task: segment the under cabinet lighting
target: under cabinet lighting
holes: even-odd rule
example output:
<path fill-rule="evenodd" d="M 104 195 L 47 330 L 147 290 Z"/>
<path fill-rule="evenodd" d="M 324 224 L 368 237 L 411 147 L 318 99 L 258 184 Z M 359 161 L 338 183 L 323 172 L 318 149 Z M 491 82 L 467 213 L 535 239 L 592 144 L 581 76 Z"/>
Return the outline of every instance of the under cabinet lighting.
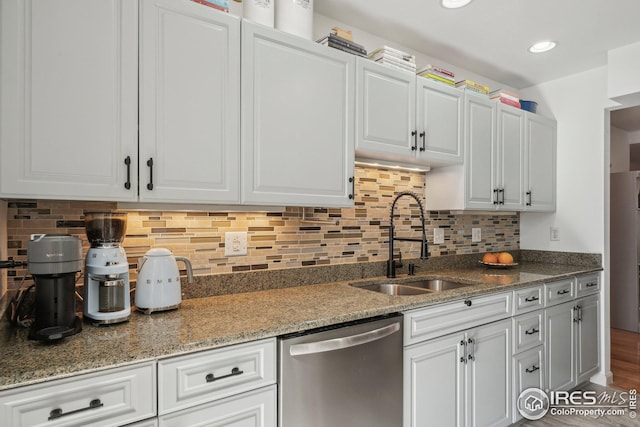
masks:
<path fill-rule="evenodd" d="M 460 8 L 465 6 L 471 2 L 471 0 L 442 0 L 441 3 L 443 7 L 450 9 Z"/>
<path fill-rule="evenodd" d="M 553 41 L 545 40 L 547 41 L 541 41 L 534 44 L 530 47 L 529 48 L 529 52 L 534 53 L 541 53 L 546 52 L 556 47 L 556 43 Z"/>

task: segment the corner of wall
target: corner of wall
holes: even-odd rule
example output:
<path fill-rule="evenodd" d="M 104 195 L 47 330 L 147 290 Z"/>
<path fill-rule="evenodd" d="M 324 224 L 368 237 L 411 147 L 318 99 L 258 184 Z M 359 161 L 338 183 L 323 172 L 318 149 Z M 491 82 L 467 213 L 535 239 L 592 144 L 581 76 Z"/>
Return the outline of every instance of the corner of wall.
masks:
<path fill-rule="evenodd" d="M 7 259 L 7 242 L 8 238 L 7 233 L 7 202 L 4 200 L 0 200 L 0 259 Z M 7 274 L 6 270 L 0 270 L 0 300 L 4 296 L 7 290 Z"/>

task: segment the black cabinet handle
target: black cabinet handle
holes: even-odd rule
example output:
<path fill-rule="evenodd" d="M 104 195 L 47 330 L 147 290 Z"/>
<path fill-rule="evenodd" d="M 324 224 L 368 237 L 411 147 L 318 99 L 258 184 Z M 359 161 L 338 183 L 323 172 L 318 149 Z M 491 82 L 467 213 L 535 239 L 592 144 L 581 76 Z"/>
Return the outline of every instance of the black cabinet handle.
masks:
<path fill-rule="evenodd" d="M 525 331 L 525 334 L 528 335 L 532 335 L 538 333 L 539 333 L 539 329 L 537 329 L 534 327 L 533 327 L 530 329 Z"/>
<path fill-rule="evenodd" d="M 414 142 L 411 147 L 412 152 L 417 150 L 417 131 L 415 130 L 411 132 L 411 136 L 413 137 L 414 141 Z"/>
<path fill-rule="evenodd" d="M 467 341 L 467 342 L 471 347 L 469 351 L 468 358 L 468 360 L 474 360 L 475 358 L 475 343 L 473 339 L 469 338 Z"/>
<path fill-rule="evenodd" d="M 130 156 L 127 156 L 124 161 L 127 171 L 127 176 L 126 181 L 124 185 L 125 189 L 129 190 L 131 188 L 130 175 L 130 170 L 131 160 Z"/>
<path fill-rule="evenodd" d="M 420 133 L 420 136 L 422 140 L 422 144 L 420 150 L 418 151 L 424 152 L 426 149 L 426 140 L 425 142 L 426 136 L 426 131 L 424 131 Z"/>
<path fill-rule="evenodd" d="M 493 189 L 494 197 L 493 204 L 496 205 L 500 204 L 499 203 L 498 196 L 498 189 L 496 188 Z"/>
<path fill-rule="evenodd" d="M 351 183 L 352 187 L 351 194 L 349 194 L 348 198 L 350 199 L 354 199 L 355 197 L 355 177 L 349 177 L 348 181 Z"/>
<path fill-rule="evenodd" d="M 499 202 L 500 205 L 504 205 L 504 195 L 505 191 L 504 188 L 501 188 L 497 190 L 500 197 L 501 195 Z"/>
<path fill-rule="evenodd" d="M 591 282 L 587 284 L 586 283 L 586 287 L 592 287 L 597 286 L 597 282 Z"/>
<path fill-rule="evenodd" d="M 50 411 L 50 414 L 48 419 L 49 421 L 77 413 L 105 406 L 99 399 L 94 399 L 90 401 L 89 407 L 87 407 L 71 411 L 64 413 L 61 408 L 57 408 Z"/>
<path fill-rule="evenodd" d="M 537 301 L 540 299 L 536 296 L 531 296 L 533 297 L 527 297 L 525 298 L 525 302 L 530 302 Z"/>
<path fill-rule="evenodd" d="M 207 374 L 205 378 L 207 383 L 213 382 L 219 380 L 226 378 L 243 374 L 243 371 L 238 368 L 239 367 L 234 367 L 231 371 L 231 373 L 217 377 L 215 377 L 213 373 Z"/>
<path fill-rule="evenodd" d="M 150 170 L 150 175 L 149 182 L 146 187 L 147 187 L 148 190 L 153 190 L 153 158 L 149 158 L 149 159 L 146 163 Z"/>
<path fill-rule="evenodd" d="M 468 307 L 472 306 L 472 301 L 468 299 L 464 301 L 464 304 L 468 306 Z"/>
<path fill-rule="evenodd" d="M 530 368 L 526 368 L 525 371 L 525 372 L 530 373 L 532 373 L 540 369 L 539 366 L 534 365 Z"/>
<path fill-rule="evenodd" d="M 532 204 L 532 191 L 528 191 L 524 194 L 526 194 L 527 198 L 526 206 L 531 206 Z"/>
<path fill-rule="evenodd" d="M 464 355 L 460 357 L 460 362 L 462 363 L 466 363 L 467 361 L 467 346 L 466 341 L 462 340 L 460 342 L 461 347 L 462 346 L 464 346 Z"/>
<path fill-rule="evenodd" d="M 566 289 L 561 290 L 557 291 L 558 296 L 559 295 L 563 295 L 569 293 L 570 291 Z"/>

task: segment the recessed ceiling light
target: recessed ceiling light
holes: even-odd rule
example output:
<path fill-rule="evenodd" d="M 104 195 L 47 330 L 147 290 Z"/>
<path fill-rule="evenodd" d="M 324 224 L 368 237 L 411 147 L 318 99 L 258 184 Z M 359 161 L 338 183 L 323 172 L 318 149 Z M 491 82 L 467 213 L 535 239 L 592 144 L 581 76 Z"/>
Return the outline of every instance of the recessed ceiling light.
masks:
<path fill-rule="evenodd" d="M 540 53 L 548 51 L 552 49 L 557 45 L 554 41 L 547 41 L 549 40 L 545 41 L 538 42 L 534 44 L 529 48 L 529 52 L 534 53 Z"/>
<path fill-rule="evenodd" d="M 471 0 L 442 0 L 441 2 L 443 7 L 451 9 L 460 8 L 465 6 L 471 2 Z"/>

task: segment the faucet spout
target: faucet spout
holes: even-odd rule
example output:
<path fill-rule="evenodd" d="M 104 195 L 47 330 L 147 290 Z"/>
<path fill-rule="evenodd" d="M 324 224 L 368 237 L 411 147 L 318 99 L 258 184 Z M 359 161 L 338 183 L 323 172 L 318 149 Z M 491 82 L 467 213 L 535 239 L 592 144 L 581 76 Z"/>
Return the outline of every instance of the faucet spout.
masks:
<path fill-rule="evenodd" d="M 428 245 L 426 237 L 426 232 L 424 210 L 421 200 L 415 193 L 407 191 L 405 192 L 400 192 L 394 199 L 391 206 L 390 216 L 389 239 L 389 258 L 387 262 L 387 278 L 395 278 L 396 263 L 394 259 L 394 241 L 414 241 L 421 242 L 421 254 L 420 259 L 424 260 L 428 259 Z M 409 196 L 416 200 L 420 210 L 420 214 L 422 237 L 421 239 L 411 238 L 401 238 L 395 237 L 394 216 L 395 207 L 399 199 L 404 196 Z"/>

